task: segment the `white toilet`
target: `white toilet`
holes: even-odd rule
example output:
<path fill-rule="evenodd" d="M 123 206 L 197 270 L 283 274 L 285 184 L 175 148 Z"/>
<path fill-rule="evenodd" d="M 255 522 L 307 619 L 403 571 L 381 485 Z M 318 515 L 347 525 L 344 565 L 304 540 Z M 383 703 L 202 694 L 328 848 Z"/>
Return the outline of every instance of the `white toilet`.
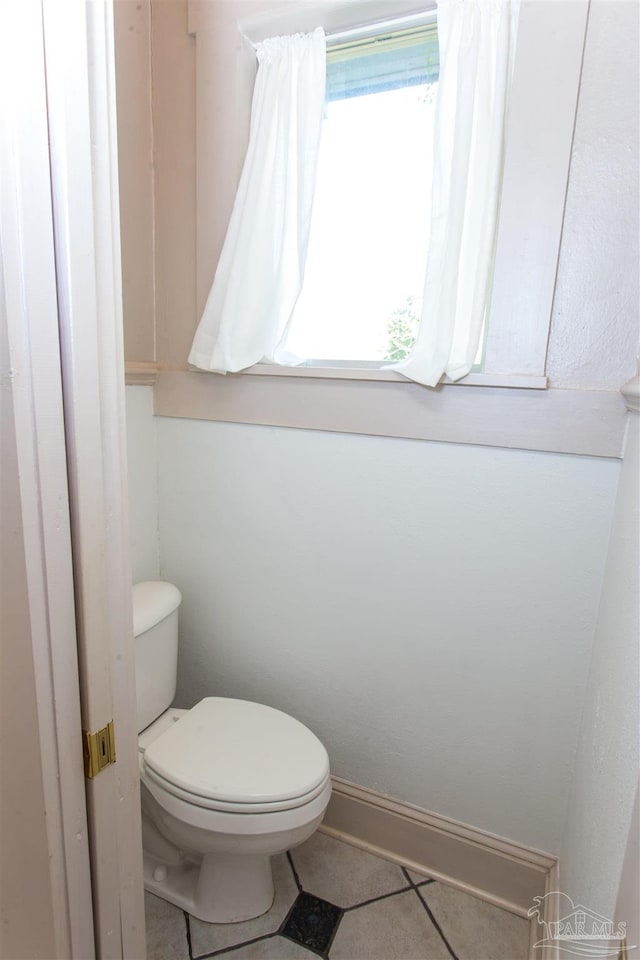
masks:
<path fill-rule="evenodd" d="M 271 707 L 247 701 L 214 697 L 205 698 L 190 710 L 168 709 L 175 696 L 180 592 L 171 583 L 145 582 L 133 586 L 133 598 L 145 888 L 205 921 L 220 923 L 238 922 L 258 916 L 270 909 L 274 894 L 270 858 L 306 840 L 319 826 L 329 801 L 331 790 L 328 755 L 323 745 L 302 723 Z"/>

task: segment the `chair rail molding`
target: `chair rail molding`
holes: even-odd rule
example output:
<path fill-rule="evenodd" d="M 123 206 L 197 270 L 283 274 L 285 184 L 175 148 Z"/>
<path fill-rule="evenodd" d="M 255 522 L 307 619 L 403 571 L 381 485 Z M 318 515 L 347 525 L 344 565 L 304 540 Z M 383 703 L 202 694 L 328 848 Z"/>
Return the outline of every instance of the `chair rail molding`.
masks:
<path fill-rule="evenodd" d="M 125 385 L 137 385 L 152 386 L 156 380 L 159 368 L 159 364 L 154 361 L 125 361 Z"/>

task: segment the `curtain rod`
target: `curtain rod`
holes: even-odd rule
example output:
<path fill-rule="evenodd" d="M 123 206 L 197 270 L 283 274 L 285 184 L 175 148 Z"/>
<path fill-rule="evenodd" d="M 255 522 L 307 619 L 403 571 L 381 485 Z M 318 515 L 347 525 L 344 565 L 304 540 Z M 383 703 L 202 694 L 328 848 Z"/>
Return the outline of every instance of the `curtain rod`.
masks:
<path fill-rule="evenodd" d="M 311 3 L 294 17 L 290 15 L 285 17 L 281 14 L 277 17 L 265 14 L 238 21 L 238 29 L 241 36 L 254 48 L 267 37 L 291 34 L 297 32 L 310 32 L 323 24 L 328 45 L 332 46 L 374 36 L 382 30 L 398 30 L 435 23 L 437 13 L 435 5 L 430 9 L 410 12 L 402 16 L 390 17 L 380 16 L 375 4 L 364 2 L 363 19 L 358 26 L 342 28 L 338 26 L 339 18 L 327 15 L 335 12 L 326 9 L 326 0 L 321 10 L 317 9 L 318 5 Z M 331 24 L 333 18 L 336 27 L 332 30 Z"/>
<path fill-rule="evenodd" d="M 425 26 L 436 22 L 437 16 L 436 8 L 428 11 L 399 18 L 372 22 L 366 25 L 336 32 L 326 31 L 327 44 L 331 46 L 342 42 L 353 41 L 366 38 L 370 35 L 374 35 L 383 30 L 398 30 L 415 26 Z"/>

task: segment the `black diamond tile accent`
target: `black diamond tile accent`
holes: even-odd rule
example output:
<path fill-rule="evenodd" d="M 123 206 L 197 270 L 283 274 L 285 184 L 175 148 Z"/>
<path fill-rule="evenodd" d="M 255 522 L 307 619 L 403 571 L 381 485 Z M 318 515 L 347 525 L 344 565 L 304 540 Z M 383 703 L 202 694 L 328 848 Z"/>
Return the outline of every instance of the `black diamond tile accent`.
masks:
<path fill-rule="evenodd" d="M 340 920 L 343 914 L 343 910 L 324 900 L 303 892 L 298 896 L 288 917 L 280 933 L 299 944 L 313 949 L 321 953 L 326 953 L 331 943 Z"/>

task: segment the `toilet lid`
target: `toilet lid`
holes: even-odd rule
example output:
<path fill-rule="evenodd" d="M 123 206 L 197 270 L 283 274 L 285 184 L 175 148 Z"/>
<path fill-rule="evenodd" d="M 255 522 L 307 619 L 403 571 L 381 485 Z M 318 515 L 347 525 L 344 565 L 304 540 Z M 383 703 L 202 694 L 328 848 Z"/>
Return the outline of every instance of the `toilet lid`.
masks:
<path fill-rule="evenodd" d="M 145 766 L 169 783 L 194 796 L 237 804 L 274 803 L 301 797 L 311 792 L 327 778 L 329 767 L 327 752 L 319 740 L 300 722 L 276 709 L 252 702 L 225 698 L 205 698 L 148 746 L 144 754 Z"/>

